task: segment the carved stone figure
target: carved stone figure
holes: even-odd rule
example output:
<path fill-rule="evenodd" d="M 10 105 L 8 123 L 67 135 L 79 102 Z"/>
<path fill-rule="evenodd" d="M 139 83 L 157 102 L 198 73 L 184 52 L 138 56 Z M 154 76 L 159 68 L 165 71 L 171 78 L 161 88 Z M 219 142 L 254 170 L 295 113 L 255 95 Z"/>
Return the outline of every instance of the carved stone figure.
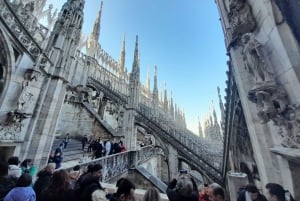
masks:
<path fill-rule="evenodd" d="M 231 26 L 231 42 L 233 42 L 240 36 L 246 33 L 251 32 L 255 29 L 256 25 L 256 23 L 251 11 L 250 5 L 244 0 L 230 0 L 229 2 L 229 6 L 230 10 L 228 13 L 229 22 Z"/>
<path fill-rule="evenodd" d="M 20 112 L 16 110 L 15 111 L 9 112 L 8 112 L 4 123 L 0 124 L 0 140 L 20 140 L 20 134 L 22 130 L 22 127 L 24 127 L 24 123 L 22 121 L 27 118 L 29 118 L 33 115 L 32 114 Z"/>
<path fill-rule="evenodd" d="M 268 82 L 272 82 L 274 81 L 273 77 L 273 73 L 271 69 L 267 64 L 265 60 L 264 51 L 263 46 L 254 38 L 253 34 L 249 33 L 247 33 L 242 36 L 243 49 L 242 53 L 244 62 L 245 62 L 245 67 L 249 72 L 249 73 L 253 75 L 255 79 L 256 85 L 264 85 Z"/>
<path fill-rule="evenodd" d="M 18 111 L 24 111 L 25 109 L 25 105 L 30 103 L 31 99 L 33 95 L 33 94 L 28 91 L 28 86 L 29 82 L 28 80 L 24 80 L 22 84 L 21 94 L 20 95 L 17 104 L 18 102 Z"/>
<path fill-rule="evenodd" d="M 262 86 L 259 88 L 253 89 L 249 91 L 248 96 L 249 100 L 250 100 L 256 104 L 258 112 L 258 117 L 260 118 L 260 122 L 262 123 L 266 123 L 271 120 L 272 120 L 276 123 L 278 116 L 283 114 L 285 111 L 287 107 L 288 103 L 286 93 L 282 87 L 275 85 L 271 85 L 273 86 Z"/>
<path fill-rule="evenodd" d="M 262 86 L 258 88 L 250 90 L 248 94 L 249 99 L 256 104 L 258 112 L 257 114 L 261 123 L 266 123 L 272 121 L 274 125 L 278 127 L 278 134 L 282 138 L 281 142 L 282 146 L 292 148 L 300 148 L 300 105 L 294 105 L 288 104 L 288 100 L 287 95 L 284 89 L 279 85 L 274 85 L 272 86 Z"/>
<path fill-rule="evenodd" d="M 283 146 L 293 148 L 300 148 L 300 105 L 289 105 L 283 116 L 281 116 L 281 118 L 277 120 L 276 125 L 280 126 L 279 127 L 279 132 L 283 138 L 282 143 Z"/>

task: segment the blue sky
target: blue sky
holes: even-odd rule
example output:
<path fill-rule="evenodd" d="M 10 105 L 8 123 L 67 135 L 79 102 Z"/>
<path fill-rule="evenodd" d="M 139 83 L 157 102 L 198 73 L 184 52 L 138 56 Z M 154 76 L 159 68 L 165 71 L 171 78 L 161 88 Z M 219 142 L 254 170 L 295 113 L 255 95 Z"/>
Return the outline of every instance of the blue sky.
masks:
<path fill-rule="evenodd" d="M 203 118 L 208 111 L 211 104 L 211 100 L 213 100 L 219 117 L 220 113 L 218 103 L 217 86 L 221 87 L 221 96 L 224 97 L 225 82 L 226 76 L 225 72 L 227 69 L 226 63 L 227 59 L 222 30 L 216 5 L 213 0 L 190 0 L 186 1 L 174 0 L 104 0 L 101 22 L 100 40 L 99 41 L 103 49 L 111 55 L 114 59 L 118 61 L 120 54 L 123 36 L 126 32 L 126 66 L 130 72 L 132 67 L 135 40 L 135 36 L 139 35 L 139 43 L 141 74 L 141 82 L 145 83 L 147 71 L 150 70 L 151 82 L 151 87 L 153 83 L 154 65 L 157 65 L 158 71 L 158 85 L 160 90 L 164 90 L 164 82 L 167 81 L 168 96 L 172 92 L 174 101 L 185 110 L 187 125 L 193 132 L 198 132 L 198 117 Z M 94 22 L 100 6 L 100 0 L 85 0 L 85 13 L 83 31 L 86 35 L 90 34 Z M 55 7 L 60 9 L 62 4 L 67 0 L 48 0 L 48 4 L 52 3 Z"/>

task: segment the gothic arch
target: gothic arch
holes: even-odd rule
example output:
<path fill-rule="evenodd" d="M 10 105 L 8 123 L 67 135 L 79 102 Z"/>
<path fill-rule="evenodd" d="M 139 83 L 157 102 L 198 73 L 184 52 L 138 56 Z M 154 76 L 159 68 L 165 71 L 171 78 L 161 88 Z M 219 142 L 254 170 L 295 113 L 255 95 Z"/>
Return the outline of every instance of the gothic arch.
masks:
<path fill-rule="evenodd" d="M 5 34 L 4 30 L 0 27 L 0 106 L 2 105 L 6 92 L 7 92 L 11 77 L 11 74 L 14 70 L 15 65 L 14 52 L 12 46 L 11 46 L 9 37 Z"/>
<path fill-rule="evenodd" d="M 156 138 L 154 139 L 158 141 L 160 146 L 163 150 L 163 151 L 167 156 L 169 153 L 169 152 L 168 148 L 161 138 L 160 139 L 159 134 L 154 133 L 150 132 L 152 131 L 148 129 L 147 126 L 142 123 L 135 121 L 135 126 L 138 126 L 146 130 L 147 133 L 152 135 Z"/>
<path fill-rule="evenodd" d="M 181 156 L 178 156 L 178 160 L 179 164 L 181 162 L 183 162 L 189 165 L 192 171 L 196 171 L 196 172 L 200 173 L 203 179 L 204 183 L 210 183 L 214 182 L 203 170 L 196 166 L 190 161 L 186 158 Z"/>

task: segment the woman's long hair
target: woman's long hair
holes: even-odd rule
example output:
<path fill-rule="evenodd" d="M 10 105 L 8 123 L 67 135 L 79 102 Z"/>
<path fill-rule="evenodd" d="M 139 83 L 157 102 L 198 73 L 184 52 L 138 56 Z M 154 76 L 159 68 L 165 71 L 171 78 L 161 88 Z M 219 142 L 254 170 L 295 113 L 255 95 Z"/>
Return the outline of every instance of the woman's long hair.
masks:
<path fill-rule="evenodd" d="M 143 199 L 143 201 L 159 201 L 161 200 L 159 192 L 156 188 L 151 187 L 151 188 L 148 189 L 145 193 Z"/>
<path fill-rule="evenodd" d="M 67 171 L 63 169 L 55 172 L 54 173 L 50 182 L 48 189 L 53 192 L 59 192 L 68 190 L 69 184 L 69 176 Z"/>
<path fill-rule="evenodd" d="M 47 189 L 45 189 L 42 193 L 42 197 L 46 198 L 48 200 L 54 200 L 58 197 L 62 196 L 64 193 L 65 192 L 69 190 L 69 176 L 67 171 L 63 169 L 55 172 L 54 172 L 49 185 Z"/>

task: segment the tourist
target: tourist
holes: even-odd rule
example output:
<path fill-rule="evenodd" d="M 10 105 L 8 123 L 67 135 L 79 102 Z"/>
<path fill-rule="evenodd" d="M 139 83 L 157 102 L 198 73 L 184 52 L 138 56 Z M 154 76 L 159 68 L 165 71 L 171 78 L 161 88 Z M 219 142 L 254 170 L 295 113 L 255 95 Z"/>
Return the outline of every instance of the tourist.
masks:
<path fill-rule="evenodd" d="M 27 172 L 28 173 L 32 176 L 33 180 L 34 181 L 35 181 L 35 177 L 38 169 L 37 168 L 37 167 L 33 165 L 33 163 L 31 159 L 26 159 L 21 163 L 20 167 L 21 167 L 22 174 L 23 173 Z"/>
<path fill-rule="evenodd" d="M 97 143 L 95 145 L 95 157 L 96 159 L 102 157 L 103 147 L 102 142 L 98 140 L 97 139 Z"/>
<path fill-rule="evenodd" d="M 36 196 L 34 191 L 31 186 L 32 182 L 32 178 L 30 174 L 29 173 L 25 173 L 21 175 L 18 180 L 15 187 L 5 196 L 4 201 L 34 201 L 36 200 Z"/>
<path fill-rule="evenodd" d="M 267 200 L 264 195 L 260 194 L 260 193 L 255 185 L 252 184 L 248 184 L 245 188 L 245 189 L 240 192 L 238 197 L 237 201 L 267 201 Z"/>
<path fill-rule="evenodd" d="M 72 189 L 75 189 L 76 183 L 79 178 L 81 174 L 80 170 L 80 166 L 78 165 L 77 165 L 70 171 L 69 175 L 70 179 L 70 185 Z"/>
<path fill-rule="evenodd" d="M 199 201 L 199 194 L 196 183 L 195 182 L 188 174 L 181 174 L 171 181 L 167 188 L 167 195 L 170 201 L 179 201 L 183 200 L 188 201 Z"/>
<path fill-rule="evenodd" d="M 266 186 L 266 187 L 268 191 L 268 201 L 295 201 L 291 194 L 287 191 L 285 191 L 283 187 L 281 185 L 274 183 L 268 183 Z"/>
<path fill-rule="evenodd" d="M 121 151 L 121 152 L 125 152 L 126 150 L 126 148 L 122 140 L 120 140 L 119 144 Z"/>
<path fill-rule="evenodd" d="M 121 152 L 121 148 L 118 142 L 116 140 L 115 143 L 113 145 L 113 153 L 116 154 Z"/>
<path fill-rule="evenodd" d="M 3 201 L 4 198 L 8 193 L 15 185 L 15 181 L 13 177 L 14 176 L 8 175 L 8 164 L 9 163 L 0 161 L 0 201 Z"/>
<path fill-rule="evenodd" d="M 156 188 L 150 187 L 152 188 L 147 189 L 147 190 L 144 195 L 143 197 L 143 201 L 159 201 L 161 200 L 159 192 Z"/>
<path fill-rule="evenodd" d="M 208 190 L 208 184 L 204 184 L 203 186 L 202 184 L 199 190 L 200 191 L 199 196 L 199 201 L 209 201 Z"/>
<path fill-rule="evenodd" d="M 209 198 L 210 201 L 224 201 L 225 199 L 225 194 L 223 188 L 219 185 L 215 183 L 211 184 L 210 184 L 208 188 L 208 192 Z"/>
<path fill-rule="evenodd" d="M 54 172 L 49 185 L 48 188 L 43 191 L 38 198 L 38 200 L 36 201 L 67 201 L 76 200 L 76 198 L 73 190 L 69 188 L 69 176 L 67 171 L 63 169 Z"/>
<path fill-rule="evenodd" d="M 96 144 L 97 141 L 93 140 L 89 143 L 89 145 L 87 151 L 89 153 L 93 151 L 94 153 L 96 148 L 96 146 L 95 148 Z"/>
<path fill-rule="evenodd" d="M 93 164 L 89 164 L 86 169 L 86 170 L 83 174 L 79 176 L 78 180 L 77 180 L 75 185 L 75 189 L 79 189 L 80 186 L 82 181 L 86 178 L 91 175 L 94 170 L 94 166 Z"/>
<path fill-rule="evenodd" d="M 22 171 L 20 167 L 18 166 L 20 162 L 18 157 L 14 156 L 12 158 L 11 156 L 8 160 L 9 169 L 8 170 L 8 174 L 12 176 L 16 179 L 20 177 L 22 173 Z"/>
<path fill-rule="evenodd" d="M 99 181 L 101 180 L 102 176 L 102 166 L 99 164 L 97 164 L 93 166 L 93 168 L 91 174 L 87 175 L 80 183 L 80 186 L 76 193 L 78 196 L 79 200 L 85 201 L 89 200 L 94 201 L 105 201 L 106 199 L 106 193 L 101 185 Z"/>
<path fill-rule="evenodd" d="M 39 197 L 41 192 L 47 188 L 48 188 L 49 185 L 54 171 L 56 166 L 56 164 L 54 163 L 48 163 L 46 167 L 39 172 L 38 172 L 37 176 L 38 178 L 34 184 L 33 188 L 36 194 L 37 200 Z"/>
<path fill-rule="evenodd" d="M 88 141 L 87 135 L 84 135 L 81 140 L 82 145 L 82 149 L 84 152 L 85 146 Z"/>
<path fill-rule="evenodd" d="M 107 140 L 105 144 L 105 152 L 106 154 L 104 155 L 109 156 L 107 155 L 111 154 L 111 144 L 110 140 Z"/>
<path fill-rule="evenodd" d="M 67 145 L 70 139 L 69 133 L 67 133 L 65 137 L 63 142 L 64 146 L 63 149 L 66 149 L 67 147 Z"/>
<path fill-rule="evenodd" d="M 118 180 L 116 186 L 117 186 L 117 190 L 116 193 L 106 195 L 108 196 L 105 197 L 107 197 L 109 201 L 135 201 L 134 193 L 135 189 L 135 185 L 129 180 L 126 178 L 122 178 Z"/>
<path fill-rule="evenodd" d="M 55 169 L 59 169 L 61 167 L 61 163 L 63 159 L 63 146 L 64 146 L 62 142 L 56 150 L 55 150 L 54 154 L 54 158 L 53 160 L 56 165 Z"/>

